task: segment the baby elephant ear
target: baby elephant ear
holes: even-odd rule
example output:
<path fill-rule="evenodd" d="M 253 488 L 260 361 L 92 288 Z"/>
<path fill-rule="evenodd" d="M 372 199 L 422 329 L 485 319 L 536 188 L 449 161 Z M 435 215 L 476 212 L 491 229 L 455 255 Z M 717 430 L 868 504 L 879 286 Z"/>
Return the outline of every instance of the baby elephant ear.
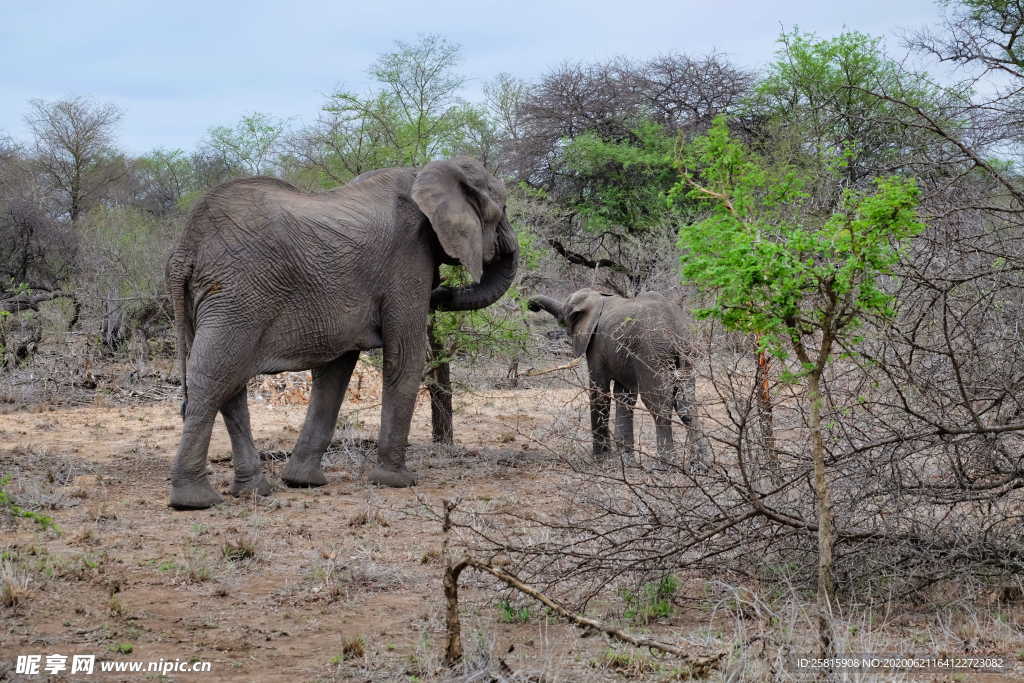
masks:
<path fill-rule="evenodd" d="M 566 321 L 569 332 L 572 337 L 574 353 L 577 357 L 584 355 L 587 351 L 601 316 L 606 298 L 599 294 L 594 293 L 581 298 L 570 297 L 566 307 L 567 312 Z"/>
<path fill-rule="evenodd" d="M 417 174 L 412 187 L 412 199 L 427 217 L 444 250 L 449 256 L 458 260 L 471 274 L 475 282 L 481 281 L 483 265 L 483 228 L 479 216 L 467 199 L 467 192 L 474 192 L 463 172 L 458 166 L 448 161 L 433 161 L 424 166 Z"/>

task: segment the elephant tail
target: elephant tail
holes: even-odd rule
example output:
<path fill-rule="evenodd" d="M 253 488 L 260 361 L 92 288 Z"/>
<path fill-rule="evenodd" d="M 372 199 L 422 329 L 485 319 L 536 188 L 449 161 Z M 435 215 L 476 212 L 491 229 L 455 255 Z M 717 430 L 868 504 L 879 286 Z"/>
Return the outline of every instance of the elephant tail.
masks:
<path fill-rule="evenodd" d="M 177 343 L 183 399 L 181 409 L 182 417 L 184 418 L 188 400 L 187 377 L 187 363 L 195 335 L 195 326 L 193 316 L 193 303 L 189 285 L 193 268 L 192 260 L 181 249 L 175 249 L 168 260 L 166 274 L 169 294 L 173 305 L 177 336 Z"/>

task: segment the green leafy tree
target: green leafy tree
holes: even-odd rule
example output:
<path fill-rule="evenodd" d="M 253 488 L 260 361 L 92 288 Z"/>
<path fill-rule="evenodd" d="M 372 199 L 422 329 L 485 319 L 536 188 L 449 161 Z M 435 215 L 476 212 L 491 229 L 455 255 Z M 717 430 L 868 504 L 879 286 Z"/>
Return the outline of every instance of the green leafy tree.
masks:
<path fill-rule="evenodd" d="M 285 130 L 285 122 L 267 114 L 256 112 L 245 116 L 233 127 L 217 126 L 210 129 L 208 135 L 208 145 L 228 163 L 242 172 L 253 175 L 261 175 L 272 174 L 275 169 L 279 142 Z"/>
<path fill-rule="evenodd" d="M 460 47 L 437 34 L 423 36 L 415 43 L 396 41 L 396 50 L 381 55 L 368 71 L 377 87 L 365 96 L 345 89 L 334 92 L 324 107 L 326 119 L 321 122 L 321 134 L 313 137 L 329 152 L 321 157 L 322 167 L 338 182 L 344 182 L 361 172 L 387 166 L 422 165 L 432 160 L 463 152 L 473 153 L 479 150 L 481 137 L 486 137 L 490 125 L 482 110 L 468 104 L 458 96 L 467 79 L 456 71 L 460 61 Z"/>
<path fill-rule="evenodd" d="M 170 215 L 183 212 L 188 209 L 190 204 L 206 189 L 197 173 L 192 159 L 183 149 L 161 149 L 157 148 L 133 161 L 137 183 L 141 186 L 137 203 L 140 207 L 157 215 Z"/>
<path fill-rule="evenodd" d="M 808 419 L 817 501 L 818 547 L 818 604 L 821 647 L 824 657 L 833 650 L 830 620 L 834 599 L 832 572 L 832 521 L 822 423 L 825 370 L 843 348 L 851 348 L 858 340 L 857 329 L 864 316 L 892 316 L 891 298 L 880 284 L 900 257 L 899 243 L 924 230 L 916 215 L 918 188 L 913 179 L 890 176 L 873 179 L 871 191 L 843 190 L 836 209 L 825 215 L 815 208 L 814 198 L 806 189 L 813 180 L 793 165 L 769 163 L 731 136 L 725 118 L 718 118 L 707 134 L 693 141 L 680 161 L 681 177 L 673 195 L 709 205 L 707 217 L 679 231 L 683 278 L 711 294 L 711 304 L 694 312 L 698 317 L 716 319 L 729 329 L 758 334 L 762 347 L 781 359 L 795 356 L 800 368 L 787 379 L 804 383 L 811 411 Z M 844 169 L 841 157 L 831 165 L 831 181 L 841 185 Z"/>
<path fill-rule="evenodd" d="M 911 72 L 885 54 L 880 39 L 858 32 L 846 32 L 829 39 L 820 39 L 811 34 L 795 30 L 779 36 L 780 47 L 764 78 L 758 83 L 743 112 L 744 118 L 762 122 L 758 144 L 767 155 L 782 156 L 810 171 L 831 166 L 837 157 L 844 157 L 842 171 L 846 184 L 863 184 L 876 175 L 911 168 L 921 150 L 935 146 L 932 137 L 906 124 L 907 108 L 878 94 L 917 104 L 933 109 L 949 96 L 930 82 L 926 75 Z M 831 200 L 840 201 L 839 193 L 832 191 Z M 822 197 L 824 188 L 815 188 L 815 193 Z"/>
<path fill-rule="evenodd" d="M 566 149 L 565 160 L 567 166 L 583 176 L 603 179 L 600 183 L 594 183 L 577 201 L 574 208 L 584 219 L 585 229 L 597 233 L 620 227 L 630 233 L 640 234 L 663 226 L 668 211 L 663 198 L 678 177 L 670 160 L 677 138 L 655 122 L 645 121 L 638 123 L 627 140 L 606 140 L 594 133 L 585 133 L 573 139 Z"/>

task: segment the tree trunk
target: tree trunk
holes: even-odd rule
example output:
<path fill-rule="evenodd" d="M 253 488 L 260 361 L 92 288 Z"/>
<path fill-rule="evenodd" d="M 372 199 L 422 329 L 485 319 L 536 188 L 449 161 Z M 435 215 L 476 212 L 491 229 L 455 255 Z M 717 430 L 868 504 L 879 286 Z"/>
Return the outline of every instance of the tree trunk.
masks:
<path fill-rule="evenodd" d="M 433 317 L 431 317 L 428 332 L 431 354 L 431 360 L 432 368 L 429 374 L 428 385 L 431 407 L 432 431 L 432 439 L 434 443 L 449 444 L 454 444 L 452 392 L 449 363 L 445 361 L 440 362 L 436 360 L 443 357 L 443 346 L 436 340 Z"/>
<path fill-rule="evenodd" d="M 770 390 L 770 359 L 766 352 L 757 350 L 757 366 L 755 378 L 757 397 L 757 414 L 763 451 L 759 464 L 762 471 L 766 470 L 772 487 L 779 487 L 782 483 L 781 466 L 774 438 L 774 418 Z M 757 338 L 754 345 L 757 346 Z"/>
<path fill-rule="evenodd" d="M 834 657 L 834 637 L 832 629 L 832 607 L 835 603 L 832 569 L 833 522 L 825 462 L 825 452 L 821 427 L 821 416 L 823 405 L 823 397 L 821 391 L 821 369 L 812 371 L 808 378 L 809 397 L 811 402 L 809 425 L 811 436 L 811 447 L 814 470 L 814 482 L 817 501 L 818 531 L 818 566 L 817 599 L 819 638 L 819 657 L 824 658 Z"/>

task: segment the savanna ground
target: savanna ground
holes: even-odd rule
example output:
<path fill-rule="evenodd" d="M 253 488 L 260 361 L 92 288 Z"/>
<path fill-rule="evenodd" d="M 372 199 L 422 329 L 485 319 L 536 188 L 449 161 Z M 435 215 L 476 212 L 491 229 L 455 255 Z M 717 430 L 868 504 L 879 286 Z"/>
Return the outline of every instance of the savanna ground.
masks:
<path fill-rule="evenodd" d="M 171 674 L 170 680 L 534 680 L 541 681 L 685 680 L 693 671 L 672 658 L 616 644 L 601 634 L 583 631 L 470 569 L 463 573 L 461 610 L 465 661 L 453 671 L 442 667 L 445 640 L 441 508 L 446 498 L 488 510 L 515 508 L 540 515 L 556 511 L 572 481 L 563 453 L 585 451 L 589 443 L 583 368 L 560 370 L 507 388 L 502 367 L 480 374 L 456 396 L 456 448 L 430 444 L 430 409 L 423 391 L 414 419 L 408 458 L 421 480 L 413 490 L 380 489 L 364 484 L 361 471 L 372 458 L 379 417 L 379 379 L 368 364 L 354 377 L 325 466 L 330 484 L 320 489 L 279 488 L 269 499 L 231 498 L 209 511 L 177 512 L 167 508 L 168 468 L 181 430 L 175 387 L 156 379 L 174 374 L 170 360 L 155 362 L 153 376 L 130 390 L 101 389 L 69 406 L 44 402 L 12 407 L 0 417 L 0 472 L 12 476 L 7 489 L 17 503 L 53 518 L 59 534 L 25 519 L 3 518 L 0 679 L 41 680 L 14 674 L 17 654 L 92 654 L 107 660 L 212 662 L 212 674 Z M 726 653 L 711 679 L 756 680 L 792 677 L 781 662 L 787 653 L 813 653 L 813 595 L 797 586 L 788 591 L 682 571 L 644 620 L 615 586 L 590 604 L 587 615 L 633 633 L 645 633 L 703 655 Z M 845 626 L 847 652 L 999 655 L 1009 658 L 1013 673 L 986 676 L 1004 682 L 1024 675 L 1020 596 L 994 596 L 988 603 L 959 604 L 946 583 L 927 606 L 893 602 L 888 609 L 847 616 Z M 275 481 L 303 422 L 307 387 L 297 375 L 253 382 L 250 403 L 254 431 L 268 475 Z M 231 479 L 230 445 L 219 421 L 210 448 L 212 479 L 225 492 Z M 984 680 L 978 675 L 931 673 L 896 680 Z M 148 674 L 96 674 L 79 680 L 138 680 Z M 549 354 L 522 366 L 553 367 L 568 358 Z M 642 443 L 651 444 L 653 426 L 640 410 Z"/>

